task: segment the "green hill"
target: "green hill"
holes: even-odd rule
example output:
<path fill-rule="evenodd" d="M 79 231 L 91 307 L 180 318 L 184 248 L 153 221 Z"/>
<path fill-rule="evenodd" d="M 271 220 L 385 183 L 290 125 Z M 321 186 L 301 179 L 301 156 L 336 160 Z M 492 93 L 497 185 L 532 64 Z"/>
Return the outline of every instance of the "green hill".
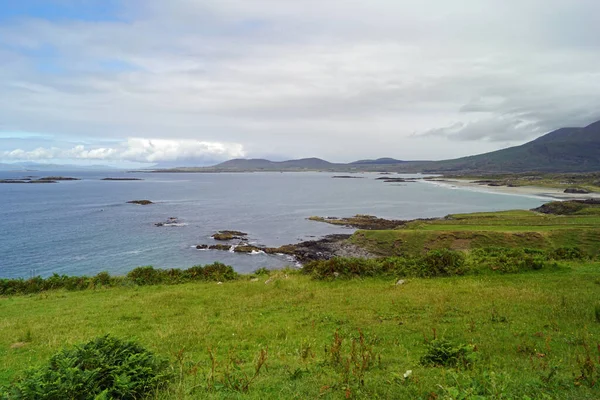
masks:
<path fill-rule="evenodd" d="M 322 169 L 328 169 L 339 165 L 317 158 L 303 158 L 305 159 L 290 160 L 278 162 L 264 159 L 235 159 L 224 162 L 214 166 L 213 168 L 224 170 L 271 170 L 275 171 L 284 170 L 292 170 L 305 169 L 309 170 Z"/>
<path fill-rule="evenodd" d="M 440 172 L 445 173 L 468 172 L 474 173 L 505 172 L 587 172 L 600 170 L 600 120 L 584 128 L 562 128 L 522 145 L 479 155 L 424 164 L 422 167 L 425 172 Z"/>

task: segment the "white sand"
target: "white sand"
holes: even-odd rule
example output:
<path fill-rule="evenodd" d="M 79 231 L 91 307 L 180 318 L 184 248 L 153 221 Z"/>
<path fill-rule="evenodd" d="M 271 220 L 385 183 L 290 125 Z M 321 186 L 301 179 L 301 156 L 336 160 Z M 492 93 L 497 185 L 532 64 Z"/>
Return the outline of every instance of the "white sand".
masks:
<path fill-rule="evenodd" d="M 561 200 L 600 198 L 600 193 L 580 194 L 574 194 L 564 193 L 564 189 L 556 188 L 551 188 L 535 186 L 521 186 L 517 187 L 499 186 L 490 186 L 478 184 L 472 180 L 460 179 L 448 179 L 440 178 L 440 180 L 428 181 L 422 181 L 425 182 L 432 183 L 444 186 L 495 193 L 529 196 L 546 197 Z"/>

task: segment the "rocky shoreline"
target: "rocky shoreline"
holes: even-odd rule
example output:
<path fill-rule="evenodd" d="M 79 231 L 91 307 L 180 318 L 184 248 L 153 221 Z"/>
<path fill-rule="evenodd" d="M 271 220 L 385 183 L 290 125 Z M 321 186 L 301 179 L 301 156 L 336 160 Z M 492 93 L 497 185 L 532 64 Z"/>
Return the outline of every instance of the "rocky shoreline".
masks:
<path fill-rule="evenodd" d="M 216 244 L 212 245 L 204 244 L 195 245 L 197 250 L 209 250 L 230 251 L 236 253 L 254 253 L 261 252 L 267 254 L 292 256 L 297 262 L 302 263 L 318 260 L 325 260 L 336 257 L 374 258 L 377 256 L 347 241 L 352 235 L 338 234 L 329 235 L 317 240 L 306 241 L 295 244 L 284 245 L 279 247 L 271 247 L 251 245 L 241 241 L 235 244 Z"/>
<path fill-rule="evenodd" d="M 406 224 L 407 221 L 401 220 L 389 220 L 369 215 L 363 215 L 359 214 L 352 217 L 339 218 L 337 217 L 326 217 L 312 216 L 308 218 L 308 220 L 326 223 L 333 225 L 342 226 L 350 228 L 373 230 L 380 230 L 395 229 Z"/>

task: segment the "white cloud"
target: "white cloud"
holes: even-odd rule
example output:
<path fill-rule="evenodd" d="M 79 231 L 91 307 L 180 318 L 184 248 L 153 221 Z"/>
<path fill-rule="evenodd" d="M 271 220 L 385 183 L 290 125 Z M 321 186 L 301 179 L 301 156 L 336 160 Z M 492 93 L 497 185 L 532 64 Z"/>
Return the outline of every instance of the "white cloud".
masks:
<path fill-rule="evenodd" d="M 126 142 L 114 147 L 87 147 L 83 145 L 78 145 L 71 148 L 59 148 L 55 147 L 45 148 L 40 147 L 29 151 L 18 149 L 0 153 L 0 159 L 5 160 L 33 161 L 58 159 L 75 160 L 124 161 L 147 163 L 180 162 L 189 162 L 203 164 L 226 160 L 226 159 L 243 157 L 245 153 L 243 147 L 239 144 L 207 142 L 188 140 L 170 140 L 131 138 Z"/>

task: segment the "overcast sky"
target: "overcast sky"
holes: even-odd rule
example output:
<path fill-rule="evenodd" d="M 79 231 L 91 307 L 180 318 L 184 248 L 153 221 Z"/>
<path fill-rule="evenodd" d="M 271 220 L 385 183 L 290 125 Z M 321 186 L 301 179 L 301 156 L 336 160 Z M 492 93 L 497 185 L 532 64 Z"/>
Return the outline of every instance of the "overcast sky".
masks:
<path fill-rule="evenodd" d="M 3 0 L 0 9 L 0 162 L 33 161 L 124 165 L 133 162 L 203 165 L 238 157 L 283 159 L 315 156 L 338 162 L 377 157 L 408 159 L 444 159 L 484 152 L 523 143 L 562 126 L 582 126 L 600 119 L 600 0 L 81 0 Z"/>

